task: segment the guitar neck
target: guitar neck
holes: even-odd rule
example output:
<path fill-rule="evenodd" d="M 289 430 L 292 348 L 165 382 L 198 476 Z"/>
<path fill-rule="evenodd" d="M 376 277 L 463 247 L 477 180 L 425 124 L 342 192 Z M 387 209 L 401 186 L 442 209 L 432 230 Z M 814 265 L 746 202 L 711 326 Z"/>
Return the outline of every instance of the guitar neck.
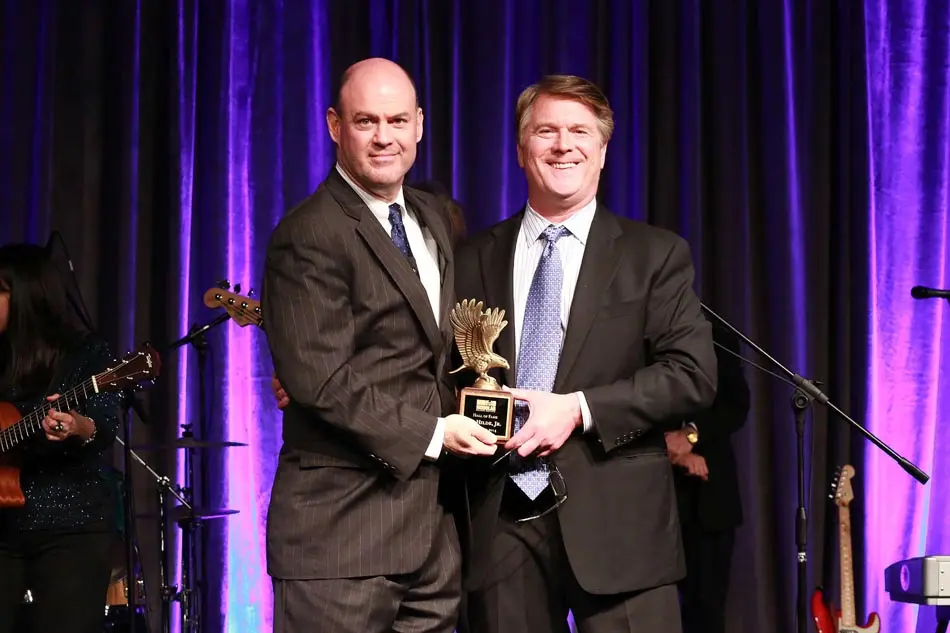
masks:
<path fill-rule="evenodd" d="M 49 411 L 65 412 L 74 409 L 91 395 L 98 392 L 94 377 L 90 378 L 78 386 L 62 394 L 60 398 L 52 402 L 46 402 L 8 427 L 0 431 L 0 454 L 12 450 L 28 439 L 42 430 L 42 421 Z"/>
<path fill-rule="evenodd" d="M 846 506 L 838 506 L 839 535 L 841 606 L 841 626 L 857 626 L 854 592 L 852 546 L 850 509 Z"/>

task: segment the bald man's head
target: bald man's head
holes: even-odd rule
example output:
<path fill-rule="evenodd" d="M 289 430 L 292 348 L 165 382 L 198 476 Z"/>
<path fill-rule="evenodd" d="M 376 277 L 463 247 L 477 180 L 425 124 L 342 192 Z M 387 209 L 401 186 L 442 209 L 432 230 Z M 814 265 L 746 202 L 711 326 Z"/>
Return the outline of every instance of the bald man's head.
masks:
<path fill-rule="evenodd" d="M 393 72 L 401 72 L 412 88 L 413 96 L 418 106 L 418 100 L 415 83 L 412 78 L 403 67 L 389 60 L 382 58 L 370 58 L 353 64 L 345 70 L 340 79 L 339 89 L 337 90 L 335 107 L 339 112 L 343 95 L 343 91 L 346 85 L 354 75 L 373 70 L 374 67 L 380 69 L 384 68 Z"/>
<path fill-rule="evenodd" d="M 421 140 L 423 131 L 423 112 L 418 106 L 414 83 L 405 71 L 392 61 L 379 58 L 371 58 L 357 63 L 348 68 L 343 75 L 336 105 L 327 111 L 327 122 L 331 137 L 338 146 L 337 155 L 339 163 L 351 178 L 372 195 L 388 202 L 394 200 L 406 174 L 414 163 L 417 143 Z"/>

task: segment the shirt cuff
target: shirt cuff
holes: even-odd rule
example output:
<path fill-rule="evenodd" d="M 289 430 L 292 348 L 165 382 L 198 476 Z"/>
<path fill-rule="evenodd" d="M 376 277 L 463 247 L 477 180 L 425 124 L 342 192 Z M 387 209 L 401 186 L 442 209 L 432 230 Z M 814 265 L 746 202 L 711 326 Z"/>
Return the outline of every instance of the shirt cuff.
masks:
<path fill-rule="evenodd" d="M 433 436 L 425 453 L 425 457 L 430 460 L 435 461 L 441 456 L 444 439 L 444 435 L 445 419 L 441 417 L 437 419 L 437 424 Z"/>
<path fill-rule="evenodd" d="M 590 432 L 593 428 L 593 423 L 591 414 L 585 395 L 581 392 L 576 392 L 581 412 L 583 427 L 583 432 L 586 433 Z"/>

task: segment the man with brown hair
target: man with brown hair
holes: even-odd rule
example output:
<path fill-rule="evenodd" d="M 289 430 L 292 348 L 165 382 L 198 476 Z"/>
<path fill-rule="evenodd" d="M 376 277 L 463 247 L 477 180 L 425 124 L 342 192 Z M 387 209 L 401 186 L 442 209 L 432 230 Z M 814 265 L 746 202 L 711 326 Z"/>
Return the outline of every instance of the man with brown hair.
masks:
<path fill-rule="evenodd" d="M 648 632 L 665 633 L 681 631 L 676 584 L 685 571 L 671 469 L 663 434 L 672 420 L 687 418 L 713 403 L 717 367 L 709 328 L 692 287 L 694 272 L 687 243 L 673 233 L 614 215 L 595 199 L 614 123 L 608 101 L 597 86 L 577 76 L 548 76 L 522 93 L 517 103 L 518 159 L 528 182 L 528 201 L 523 211 L 466 242 L 456 254 L 456 295 L 505 309 L 510 323 L 498 339 L 496 350 L 512 367 L 495 375 L 525 405 L 516 412 L 515 433 L 498 457 L 470 459 L 468 490 L 472 511 L 465 541 L 469 562 L 465 581 L 469 594 L 468 622 L 473 633 L 566 631 L 569 609 L 582 633 Z"/>

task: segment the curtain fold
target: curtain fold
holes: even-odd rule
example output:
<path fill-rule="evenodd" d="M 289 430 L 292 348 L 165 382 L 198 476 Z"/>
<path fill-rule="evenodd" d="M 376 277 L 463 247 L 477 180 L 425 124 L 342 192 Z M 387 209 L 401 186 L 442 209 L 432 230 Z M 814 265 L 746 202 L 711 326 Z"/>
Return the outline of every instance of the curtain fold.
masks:
<path fill-rule="evenodd" d="M 942 301 L 915 302 L 909 298 L 912 285 L 945 287 L 950 283 L 948 190 L 950 165 L 950 9 L 944 2 L 865 0 L 866 80 L 870 202 L 868 212 L 869 324 L 868 400 L 865 407 L 874 432 L 933 477 L 926 487 L 916 483 L 888 457 L 872 446 L 866 448 L 867 476 L 865 480 L 867 526 L 865 554 L 870 607 L 895 629 L 922 632 L 935 630 L 934 609 L 891 603 L 885 599 L 883 575 L 876 571 L 902 558 L 950 553 L 950 527 L 941 492 L 949 474 L 950 443 L 944 432 L 950 399 L 950 324 Z"/>

